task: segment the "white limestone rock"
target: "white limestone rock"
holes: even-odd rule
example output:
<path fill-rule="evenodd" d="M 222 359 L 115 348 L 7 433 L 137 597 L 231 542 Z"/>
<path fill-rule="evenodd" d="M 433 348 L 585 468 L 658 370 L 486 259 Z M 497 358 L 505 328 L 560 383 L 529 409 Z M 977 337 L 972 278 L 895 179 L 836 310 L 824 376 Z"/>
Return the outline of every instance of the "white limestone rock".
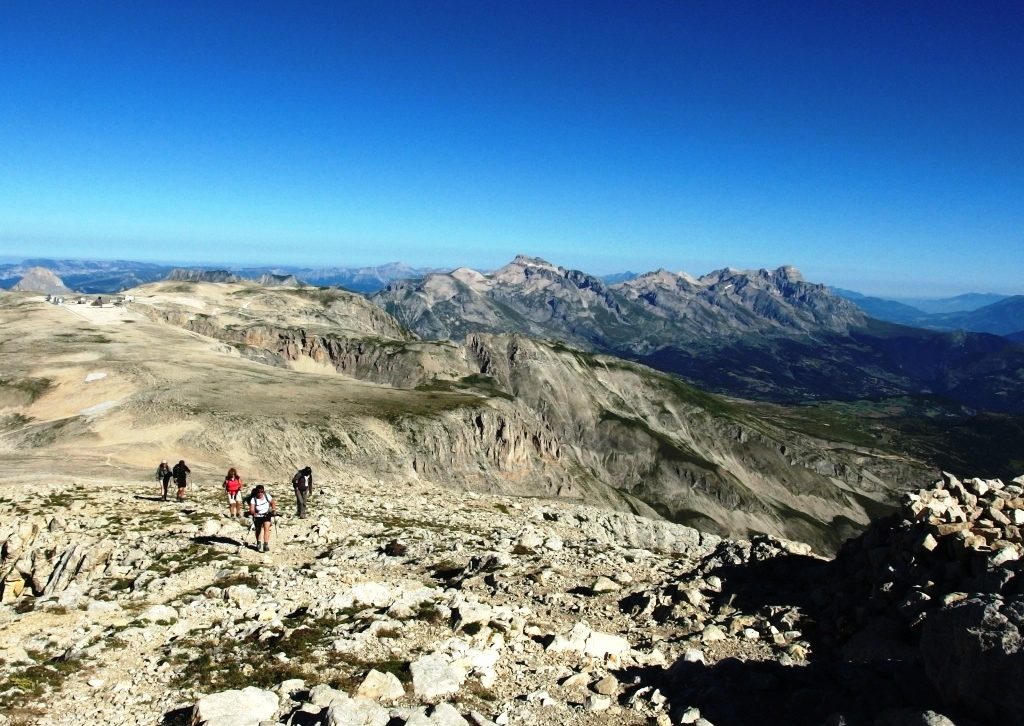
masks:
<path fill-rule="evenodd" d="M 393 673 L 383 673 L 374 669 L 368 673 L 356 691 L 356 695 L 378 701 L 394 701 L 405 695 L 404 688 L 398 678 Z"/>
<path fill-rule="evenodd" d="M 373 700 L 359 696 L 351 698 L 343 693 L 329 704 L 326 715 L 326 726 L 386 726 L 390 720 L 390 713 Z"/>
<path fill-rule="evenodd" d="M 467 676 L 465 669 L 450 662 L 443 654 L 435 653 L 420 658 L 409 665 L 412 673 L 414 691 L 417 697 L 424 700 L 433 700 L 454 694 L 461 688 Z"/>
<path fill-rule="evenodd" d="M 258 726 L 260 722 L 273 719 L 279 706 L 279 697 L 275 693 L 249 686 L 241 690 L 230 690 L 204 696 L 194 706 L 192 716 L 192 726 Z"/>

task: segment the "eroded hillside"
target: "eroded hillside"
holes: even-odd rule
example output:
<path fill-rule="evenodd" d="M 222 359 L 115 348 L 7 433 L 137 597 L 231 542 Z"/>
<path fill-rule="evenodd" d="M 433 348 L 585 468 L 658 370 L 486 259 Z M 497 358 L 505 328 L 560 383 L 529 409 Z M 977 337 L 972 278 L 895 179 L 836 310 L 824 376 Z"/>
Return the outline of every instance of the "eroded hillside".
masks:
<path fill-rule="evenodd" d="M 921 464 L 879 446 L 871 432 L 825 438 L 769 420 L 751 405 L 705 395 L 669 376 L 635 365 L 517 336 L 472 336 L 466 345 L 418 340 L 361 298 L 333 291 L 265 289 L 250 285 L 163 283 L 140 289 L 129 308 L 58 307 L 11 296 L 8 301 L 5 350 L 22 363 L 9 373 L 7 427 L 2 446 L 24 467 L 40 466 L 53 459 L 146 472 L 162 457 L 187 459 L 204 478 L 215 479 L 231 464 L 266 479 L 280 480 L 305 461 L 325 471 L 358 471 L 369 477 L 384 473 L 428 480 L 456 489 L 563 498 L 685 522 L 725 535 L 764 532 L 808 542 L 826 552 L 881 510 L 924 468 Z M 30 402 L 22 389 L 40 387 Z"/>

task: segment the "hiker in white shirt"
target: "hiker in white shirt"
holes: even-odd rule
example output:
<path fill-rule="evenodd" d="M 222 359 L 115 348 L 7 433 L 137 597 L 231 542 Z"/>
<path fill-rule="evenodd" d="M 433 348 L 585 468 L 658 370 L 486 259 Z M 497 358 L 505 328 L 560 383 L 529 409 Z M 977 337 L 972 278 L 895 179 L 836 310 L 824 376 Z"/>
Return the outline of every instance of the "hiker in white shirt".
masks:
<path fill-rule="evenodd" d="M 259 484 L 254 489 L 249 501 L 249 511 L 255 525 L 256 541 L 256 551 L 268 552 L 270 535 L 272 524 L 272 517 L 277 513 L 273 498 L 263 485 Z"/>

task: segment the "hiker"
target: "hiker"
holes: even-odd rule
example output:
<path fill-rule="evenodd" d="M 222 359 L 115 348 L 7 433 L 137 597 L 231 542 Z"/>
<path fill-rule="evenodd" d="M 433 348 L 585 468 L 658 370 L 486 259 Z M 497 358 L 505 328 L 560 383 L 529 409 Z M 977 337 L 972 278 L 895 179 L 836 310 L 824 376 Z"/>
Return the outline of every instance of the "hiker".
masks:
<path fill-rule="evenodd" d="M 172 468 L 172 475 L 177 487 L 177 501 L 184 501 L 185 497 L 185 491 L 187 484 L 187 476 L 191 471 L 182 459 Z"/>
<path fill-rule="evenodd" d="M 297 514 L 298 518 L 302 519 L 306 518 L 306 499 L 313 494 L 313 483 L 311 467 L 307 466 L 296 472 L 292 480 L 293 487 L 295 494 L 297 506 Z"/>
<path fill-rule="evenodd" d="M 172 476 L 172 470 L 169 466 L 166 461 L 162 460 L 159 465 L 156 471 L 156 479 L 162 482 L 162 501 L 167 501 L 169 483 Z"/>
<path fill-rule="evenodd" d="M 262 484 L 257 484 L 252 492 L 249 501 L 249 511 L 252 517 L 255 529 L 257 551 L 269 552 L 269 541 L 272 522 L 272 518 L 276 513 L 276 508 L 273 498 Z"/>
<path fill-rule="evenodd" d="M 234 517 L 239 519 L 242 517 L 241 504 L 241 492 L 243 484 L 236 470 L 233 466 L 228 471 L 224 481 L 224 487 L 227 494 L 229 517 Z"/>

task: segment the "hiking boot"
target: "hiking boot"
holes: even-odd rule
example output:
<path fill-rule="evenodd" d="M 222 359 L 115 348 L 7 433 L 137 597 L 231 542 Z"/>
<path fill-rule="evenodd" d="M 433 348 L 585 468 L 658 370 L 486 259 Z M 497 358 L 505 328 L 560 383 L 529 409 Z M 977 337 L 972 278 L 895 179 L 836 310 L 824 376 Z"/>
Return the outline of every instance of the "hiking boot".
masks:
<path fill-rule="evenodd" d="M 269 552 L 270 550 L 269 544 L 266 543 L 265 542 L 263 551 L 265 552 Z"/>

